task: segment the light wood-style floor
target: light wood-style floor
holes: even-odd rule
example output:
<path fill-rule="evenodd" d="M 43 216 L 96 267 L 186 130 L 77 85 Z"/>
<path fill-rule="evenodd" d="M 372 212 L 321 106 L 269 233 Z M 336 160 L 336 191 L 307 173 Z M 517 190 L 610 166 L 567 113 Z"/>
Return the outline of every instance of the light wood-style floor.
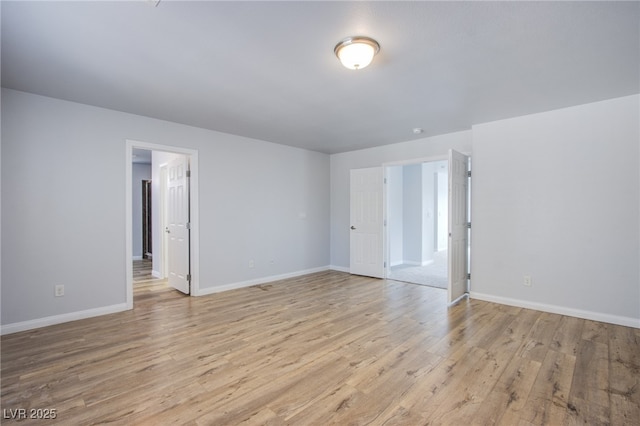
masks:
<path fill-rule="evenodd" d="M 134 260 L 132 265 L 133 275 L 133 283 L 143 282 L 151 280 L 155 280 L 152 274 L 152 260 L 148 259 L 143 259 L 139 260 Z"/>
<path fill-rule="evenodd" d="M 378 280 L 331 271 L 197 298 L 184 296 L 166 287 L 136 287 L 135 310 L 4 336 L 2 340 L 2 410 L 20 409 L 56 409 L 56 420 L 27 420 L 19 424 L 144 424 L 153 425 L 176 424 L 221 425 L 254 424 L 285 425 L 367 424 L 376 425 L 571 425 L 638 425 L 640 417 L 640 330 L 472 300 L 446 308 L 444 290 L 392 281 Z"/>

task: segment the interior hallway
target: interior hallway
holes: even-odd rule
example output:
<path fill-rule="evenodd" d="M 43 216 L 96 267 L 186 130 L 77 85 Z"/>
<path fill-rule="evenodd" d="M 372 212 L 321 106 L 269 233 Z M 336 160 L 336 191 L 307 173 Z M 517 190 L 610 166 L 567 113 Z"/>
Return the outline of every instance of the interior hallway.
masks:
<path fill-rule="evenodd" d="M 133 260 L 133 283 L 134 301 L 136 302 L 145 298 L 145 295 L 152 292 L 164 291 L 168 291 L 172 289 L 168 286 L 168 279 L 158 279 L 152 275 L 152 259 Z"/>

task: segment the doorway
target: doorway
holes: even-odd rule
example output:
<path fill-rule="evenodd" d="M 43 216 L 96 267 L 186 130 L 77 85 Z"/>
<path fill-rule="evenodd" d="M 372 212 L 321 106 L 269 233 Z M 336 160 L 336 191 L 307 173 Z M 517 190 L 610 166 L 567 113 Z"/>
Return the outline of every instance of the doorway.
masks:
<path fill-rule="evenodd" d="M 387 239 L 388 243 L 387 256 L 387 278 L 394 280 L 446 289 L 448 284 L 448 160 L 438 160 L 391 166 L 386 167 L 387 189 Z"/>
<path fill-rule="evenodd" d="M 151 180 L 142 180 L 142 259 L 152 260 L 152 228 L 153 224 L 152 219 L 152 193 Z"/>
<path fill-rule="evenodd" d="M 126 293 L 126 302 L 129 309 L 133 308 L 133 256 L 132 193 L 133 178 L 132 163 L 134 154 L 139 154 L 139 150 L 148 151 L 153 158 L 185 158 L 189 166 L 189 188 L 187 200 L 189 211 L 189 221 L 185 224 L 189 230 L 190 237 L 184 248 L 187 254 L 186 261 L 181 259 L 180 264 L 187 265 L 190 284 L 187 294 L 194 295 L 199 295 L 199 253 L 195 248 L 199 246 L 198 187 L 198 151 L 179 147 L 160 145 L 137 141 L 126 140 L 126 159 L 128 166 L 126 170 L 126 247 L 125 254 L 127 281 Z M 151 182 L 152 192 L 159 195 L 151 197 L 152 213 L 157 219 L 151 222 L 152 234 L 151 242 L 152 272 L 153 277 L 161 279 L 168 277 L 168 268 L 165 264 L 170 258 L 165 255 L 167 248 L 163 242 L 167 241 L 164 221 L 168 219 L 165 209 L 161 207 L 168 197 L 161 193 L 161 173 L 166 174 L 166 167 L 163 172 L 160 166 L 168 164 L 169 160 L 158 160 L 153 166 Z M 164 185 L 165 190 L 169 185 Z"/>

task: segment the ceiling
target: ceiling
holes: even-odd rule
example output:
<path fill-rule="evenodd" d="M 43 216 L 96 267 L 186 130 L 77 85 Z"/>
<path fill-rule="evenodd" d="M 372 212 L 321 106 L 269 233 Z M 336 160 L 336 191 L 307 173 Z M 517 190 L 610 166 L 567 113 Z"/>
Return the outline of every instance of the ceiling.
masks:
<path fill-rule="evenodd" d="M 640 2 L 316 2 L 306 1 L 212 2 L 161 1 L 156 8 L 155 1 L 79 2 L 17 2 L 1 1 L 1 70 L 3 87 L 327 153 L 337 153 L 469 129 L 474 124 L 633 94 L 640 92 Z M 367 69 L 354 71 L 343 68 L 332 51 L 336 42 L 350 35 L 367 35 L 379 41 L 382 50 Z M 424 128 L 424 134 L 414 135 L 412 128 Z"/>

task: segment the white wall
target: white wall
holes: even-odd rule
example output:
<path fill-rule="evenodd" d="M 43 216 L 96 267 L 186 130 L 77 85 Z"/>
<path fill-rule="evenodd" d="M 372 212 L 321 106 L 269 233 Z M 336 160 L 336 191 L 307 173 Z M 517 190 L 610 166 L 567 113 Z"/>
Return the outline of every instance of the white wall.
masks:
<path fill-rule="evenodd" d="M 134 258 L 143 258 L 142 248 L 142 181 L 151 179 L 151 164 L 133 163 L 132 166 L 132 251 Z M 156 217 L 152 215 L 152 221 Z"/>
<path fill-rule="evenodd" d="M 471 152 L 471 131 L 469 130 L 407 142 L 367 149 L 331 155 L 330 159 L 331 201 L 331 264 L 334 269 L 341 270 L 349 270 L 349 174 L 351 169 L 380 166 L 386 163 L 426 158 L 446 158 L 447 153 L 450 148 L 465 152 Z"/>
<path fill-rule="evenodd" d="M 422 265 L 422 237 L 423 227 L 422 220 L 423 216 L 422 207 L 422 173 L 421 164 L 408 165 L 403 167 L 403 243 L 404 263 L 412 265 Z"/>
<path fill-rule="evenodd" d="M 126 299 L 125 252 L 125 196 L 126 145 L 126 139 L 199 150 L 200 246 L 200 289 L 220 288 L 261 278 L 295 273 L 327 267 L 329 262 L 329 157 L 324 154 L 89 106 L 3 89 L 2 94 L 2 283 L 1 295 L 3 331 L 122 309 Z M 54 298 L 54 284 L 65 284 L 65 297 Z M 254 259 L 255 268 L 248 268 L 249 258 Z"/>
<path fill-rule="evenodd" d="M 435 178 L 436 164 L 435 162 L 422 163 L 422 245 L 421 249 L 422 253 L 422 264 L 430 263 L 433 259 L 436 245 L 435 240 L 436 235 L 435 228 L 435 215 L 434 211 L 436 204 Z"/>
<path fill-rule="evenodd" d="M 402 264 L 404 259 L 403 244 L 403 166 L 394 166 L 388 168 L 387 175 L 388 188 L 387 209 L 387 223 L 389 235 L 389 239 L 388 243 L 389 249 L 389 258 L 390 266 L 394 266 Z"/>
<path fill-rule="evenodd" d="M 472 296 L 546 310 L 574 311 L 578 316 L 640 326 L 640 229 L 639 95 L 473 126 L 472 243 Z M 524 274 L 532 277 L 532 287 L 523 286 Z"/>
<path fill-rule="evenodd" d="M 437 177 L 437 250 L 443 250 L 448 248 L 448 172 L 438 172 Z M 446 168 L 448 171 L 448 163 L 444 163 Z"/>

